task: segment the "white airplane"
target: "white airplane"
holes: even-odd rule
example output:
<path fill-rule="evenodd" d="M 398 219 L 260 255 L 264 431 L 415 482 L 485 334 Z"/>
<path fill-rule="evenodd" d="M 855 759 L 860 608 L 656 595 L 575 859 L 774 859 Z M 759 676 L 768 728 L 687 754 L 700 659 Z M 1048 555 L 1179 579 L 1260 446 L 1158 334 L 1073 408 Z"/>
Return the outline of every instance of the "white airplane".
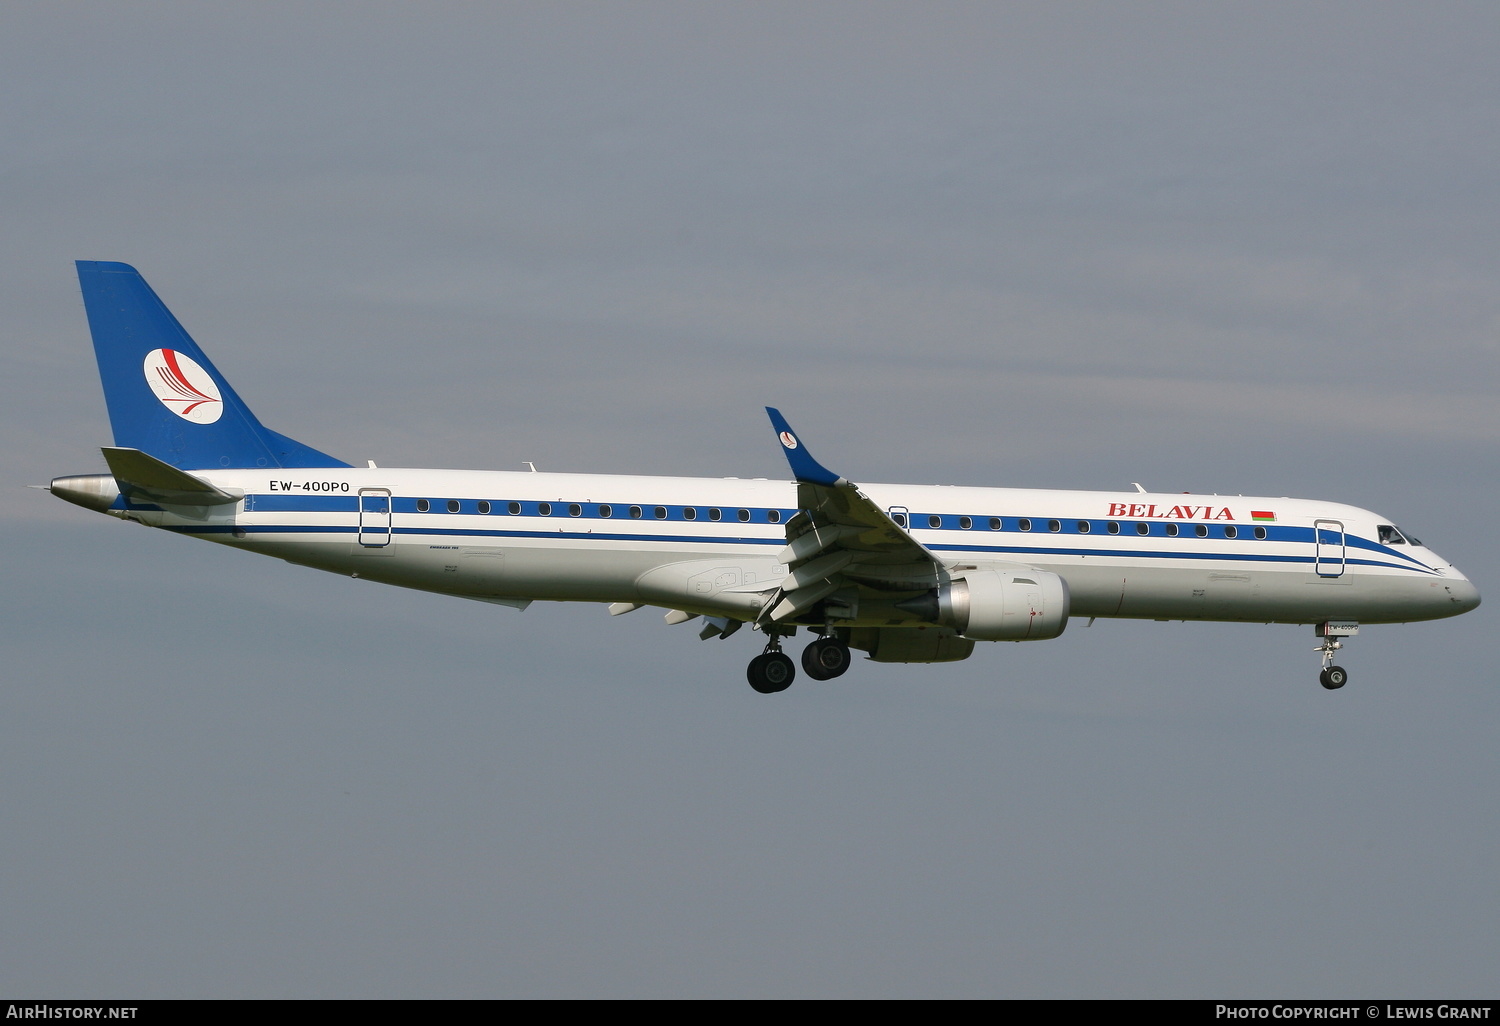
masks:
<path fill-rule="evenodd" d="M 1286 498 L 1040 490 L 854 483 L 820 465 L 778 411 L 767 409 L 796 481 L 778 481 L 356 467 L 263 427 L 134 268 L 122 263 L 79 261 L 77 267 L 116 444 L 102 450 L 111 473 L 54 478 L 48 488 L 57 497 L 111 516 L 349 576 L 522 608 L 537 600 L 607 603 L 612 614 L 663 606 L 668 624 L 701 618 L 700 638 L 727 638 L 747 623 L 767 638 L 746 676 L 764 694 L 787 689 L 796 671 L 781 645 L 802 626 L 815 636 L 800 658 L 807 676 L 824 681 L 846 672 L 854 648 L 881 662 L 937 662 L 967 659 L 977 641 L 1043 640 L 1060 636 L 1072 616 L 1313 624 L 1321 643 L 1323 687 L 1339 689 L 1348 677 L 1333 656 L 1361 624 L 1417 621 L 1458 615 L 1479 605 L 1478 590 L 1456 567 L 1376 513 L 1346 505 Z"/>

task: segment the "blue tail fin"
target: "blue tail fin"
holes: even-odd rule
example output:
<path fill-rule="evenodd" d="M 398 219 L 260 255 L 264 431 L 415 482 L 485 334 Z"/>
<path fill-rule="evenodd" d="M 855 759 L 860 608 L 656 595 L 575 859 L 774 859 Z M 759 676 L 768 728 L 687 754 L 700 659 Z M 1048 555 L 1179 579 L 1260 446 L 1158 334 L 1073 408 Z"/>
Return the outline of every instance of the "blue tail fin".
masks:
<path fill-rule="evenodd" d="M 180 469 L 276 467 L 342 467 L 350 465 L 263 427 L 136 270 L 125 263 L 77 261 L 78 273 L 116 446 L 141 450 Z"/>

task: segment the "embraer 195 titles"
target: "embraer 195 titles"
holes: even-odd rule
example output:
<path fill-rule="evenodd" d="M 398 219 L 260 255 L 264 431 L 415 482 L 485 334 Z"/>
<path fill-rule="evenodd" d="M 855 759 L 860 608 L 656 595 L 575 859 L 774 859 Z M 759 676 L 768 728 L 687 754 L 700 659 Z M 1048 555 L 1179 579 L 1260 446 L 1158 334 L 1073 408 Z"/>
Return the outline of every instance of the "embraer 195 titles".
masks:
<path fill-rule="evenodd" d="M 1348 505 L 1295 499 L 1117 493 L 872 484 L 859 486 L 819 464 L 779 411 L 767 409 L 795 481 L 777 481 L 355 467 L 264 427 L 132 266 L 79 261 L 77 267 L 116 445 L 102 449 L 110 474 L 57 477 L 49 490 L 60 498 L 108 515 L 354 577 L 522 608 L 536 600 L 608 603 L 611 614 L 662 606 L 668 624 L 701 618 L 700 638 L 727 638 L 747 623 L 766 637 L 765 648 L 747 668 L 751 686 L 766 694 L 788 688 L 796 669 L 781 647 L 801 626 L 814 636 L 800 656 L 807 676 L 824 681 L 845 673 L 854 648 L 883 663 L 964 660 L 978 641 L 1044 640 L 1060 636 L 1072 616 L 1313 624 L 1321 643 L 1323 687 L 1340 688 L 1348 678 L 1333 656 L 1361 623 L 1405 622 L 1455 616 L 1479 605 L 1478 591 L 1456 567 L 1380 516 Z"/>

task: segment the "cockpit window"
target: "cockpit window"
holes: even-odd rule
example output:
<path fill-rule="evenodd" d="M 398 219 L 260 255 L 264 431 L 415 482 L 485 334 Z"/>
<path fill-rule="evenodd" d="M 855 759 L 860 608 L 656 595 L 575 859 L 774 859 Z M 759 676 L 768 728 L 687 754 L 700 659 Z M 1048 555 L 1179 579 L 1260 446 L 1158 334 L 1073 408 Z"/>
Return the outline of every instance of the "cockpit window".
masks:
<path fill-rule="evenodd" d="M 1378 538 L 1380 543 L 1387 545 L 1406 544 L 1407 540 L 1397 528 L 1392 525 L 1383 525 L 1378 525 Z"/>

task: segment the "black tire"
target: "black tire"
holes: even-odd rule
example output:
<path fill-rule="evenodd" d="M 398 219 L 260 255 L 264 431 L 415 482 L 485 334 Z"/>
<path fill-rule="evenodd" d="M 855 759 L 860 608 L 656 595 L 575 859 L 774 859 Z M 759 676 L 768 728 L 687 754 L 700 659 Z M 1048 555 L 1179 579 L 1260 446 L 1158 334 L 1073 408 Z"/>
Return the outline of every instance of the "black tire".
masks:
<path fill-rule="evenodd" d="M 1348 678 L 1347 671 L 1337 666 L 1331 666 L 1320 672 L 1320 683 L 1325 689 L 1335 690 L 1344 686 Z"/>
<path fill-rule="evenodd" d="M 821 638 L 809 644 L 803 651 L 801 659 L 804 670 L 810 678 L 821 681 L 835 678 L 846 672 L 850 664 L 850 652 L 847 646 L 835 638 Z"/>
<path fill-rule="evenodd" d="M 820 650 L 824 642 L 820 639 L 814 641 L 804 648 L 801 657 L 802 669 L 811 680 L 822 681 L 829 679 L 820 663 Z"/>
<path fill-rule="evenodd" d="M 770 652 L 758 656 L 751 661 L 747 669 L 747 678 L 753 689 L 762 694 L 778 693 L 787 689 L 795 679 L 795 667 L 790 658 L 781 652 Z"/>

